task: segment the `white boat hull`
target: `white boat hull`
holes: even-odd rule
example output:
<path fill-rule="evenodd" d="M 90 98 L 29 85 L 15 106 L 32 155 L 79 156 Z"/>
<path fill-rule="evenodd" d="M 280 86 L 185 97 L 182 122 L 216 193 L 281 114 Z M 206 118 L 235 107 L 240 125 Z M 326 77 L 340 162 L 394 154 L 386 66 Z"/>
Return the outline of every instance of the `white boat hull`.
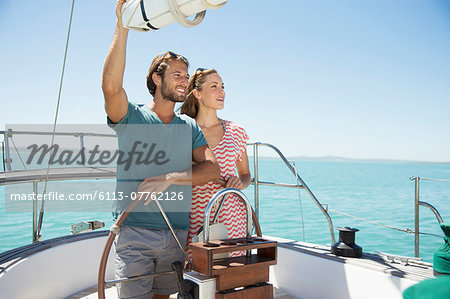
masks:
<path fill-rule="evenodd" d="M 381 260 L 371 259 L 369 255 L 365 255 L 360 259 L 342 258 L 329 254 L 329 248 L 323 246 L 263 236 L 269 239 L 274 239 L 279 242 L 278 253 L 278 264 L 272 267 L 270 274 L 271 283 L 282 292 L 293 298 L 402 298 L 402 292 L 410 286 L 424 279 L 432 277 L 432 264 L 422 263 L 418 271 L 414 265 L 407 266 L 386 263 Z M 3 259 L 0 271 L 0 298 L 10 299 L 15 298 L 66 298 L 78 293 L 83 290 L 96 286 L 99 261 L 106 239 L 106 232 L 96 232 L 72 237 L 60 244 L 47 241 L 43 242 L 45 249 L 24 257 L 11 258 L 5 262 L 5 253 L 2 254 Z M 110 254 L 106 275 L 106 280 L 113 280 L 113 254 Z"/>
<path fill-rule="evenodd" d="M 97 277 L 99 262 L 106 239 L 105 233 L 103 236 L 96 237 L 58 245 L 33 254 L 23 258 L 19 261 L 8 267 L 0 273 L 0 298 L 4 299 L 27 298 L 42 299 L 55 298 L 65 298 L 97 284 Z M 113 279 L 113 259 L 114 255 L 110 254 L 107 268 L 106 279 Z"/>
<path fill-rule="evenodd" d="M 328 298 L 344 299 L 349 298 L 359 298 L 363 299 L 378 298 L 401 299 L 403 290 L 423 279 L 419 277 L 415 279 L 394 275 L 397 265 L 392 266 L 382 263 L 378 265 L 364 260 L 335 257 L 330 255 L 331 259 L 321 254 L 315 255 L 316 251 L 311 250 L 310 253 L 304 253 L 311 248 L 323 248 L 329 252 L 328 248 L 311 244 L 297 242 L 285 247 L 278 246 L 278 260 L 277 265 L 271 268 L 271 280 L 276 287 L 297 298 L 321 299 Z M 299 248 L 303 251 L 295 250 Z"/>

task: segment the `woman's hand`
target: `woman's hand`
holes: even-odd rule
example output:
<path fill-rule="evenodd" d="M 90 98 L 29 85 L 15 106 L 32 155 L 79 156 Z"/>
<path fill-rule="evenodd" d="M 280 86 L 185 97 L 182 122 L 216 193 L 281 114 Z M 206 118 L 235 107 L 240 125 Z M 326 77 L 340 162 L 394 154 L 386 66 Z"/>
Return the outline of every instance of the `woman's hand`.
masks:
<path fill-rule="evenodd" d="M 226 178 L 226 183 L 225 187 L 228 188 L 232 188 L 236 189 L 241 190 L 244 188 L 244 185 L 240 178 L 236 176 L 230 176 L 227 180 Z"/>

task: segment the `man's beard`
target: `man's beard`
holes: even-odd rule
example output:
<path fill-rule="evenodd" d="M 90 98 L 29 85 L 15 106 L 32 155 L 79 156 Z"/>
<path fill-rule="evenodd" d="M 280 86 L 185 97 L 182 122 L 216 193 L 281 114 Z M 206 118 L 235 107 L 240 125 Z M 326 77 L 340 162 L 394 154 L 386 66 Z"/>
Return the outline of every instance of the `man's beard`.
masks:
<path fill-rule="evenodd" d="M 180 95 L 176 94 L 176 91 L 172 90 L 169 89 L 165 83 L 162 79 L 161 92 L 163 98 L 176 103 L 179 102 L 184 102 L 186 97 L 185 95 Z"/>

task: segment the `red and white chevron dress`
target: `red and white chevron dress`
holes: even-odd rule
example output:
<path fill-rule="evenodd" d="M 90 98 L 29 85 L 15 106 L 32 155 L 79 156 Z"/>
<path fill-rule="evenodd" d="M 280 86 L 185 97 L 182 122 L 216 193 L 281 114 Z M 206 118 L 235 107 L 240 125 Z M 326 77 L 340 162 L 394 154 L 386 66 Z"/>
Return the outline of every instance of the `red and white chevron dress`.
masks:
<path fill-rule="evenodd" d="M 212 148 L 220 168 L 220 175 L 221 179 L 227 179 L 231 176 L 237 176 L 236 167 L 236 161 L 241 161 L 241 155 L 246 149 L 246 142 L 249 139 L 244 129 L 239 125 L 230 121 L 224 121 L 225 130 L 224 135 L 218 145 Z M 220 184 L 213 182 L 209 182 L 205 184 L 194 186 L 192 192 L 192 200 L 190 218 L 190 227 L 187 240 L 187 244 L 192 243 L 192 238 L 199 230 L 203 225 L 204 213 L 210 198 L 218 191 L 224 188 Z M 229 238 L 238 238 L 246 236 L 246 215 L 244 206 L 237 196 L 229 194 L 221 210 L 217 222 L 224 223 L 228 230 Z M 215 214 L 215 208 L 212 209 L 210 222 Z M 191 256 L 191 249 L 186 250 Z"/>

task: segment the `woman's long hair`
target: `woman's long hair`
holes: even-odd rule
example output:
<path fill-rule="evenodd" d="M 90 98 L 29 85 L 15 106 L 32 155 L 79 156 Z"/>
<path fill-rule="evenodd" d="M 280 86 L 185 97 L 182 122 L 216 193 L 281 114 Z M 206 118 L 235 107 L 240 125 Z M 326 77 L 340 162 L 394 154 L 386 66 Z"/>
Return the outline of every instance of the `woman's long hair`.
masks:
<path fill-rule="evenodd" d="M 181 107 L 180 114 L 185 114 L 193 118 L 197 116 L 200 104 L 198 100 L 195 96 L 193 92 L 195 89 L 201 91 L 208 75 L 215 73 L 217 74 L 217 71 L 214 69 L 201 69 L 199 68 L 189 80 L 187 90 L 186 89 L 187 96 L 185 101 Z"/>

